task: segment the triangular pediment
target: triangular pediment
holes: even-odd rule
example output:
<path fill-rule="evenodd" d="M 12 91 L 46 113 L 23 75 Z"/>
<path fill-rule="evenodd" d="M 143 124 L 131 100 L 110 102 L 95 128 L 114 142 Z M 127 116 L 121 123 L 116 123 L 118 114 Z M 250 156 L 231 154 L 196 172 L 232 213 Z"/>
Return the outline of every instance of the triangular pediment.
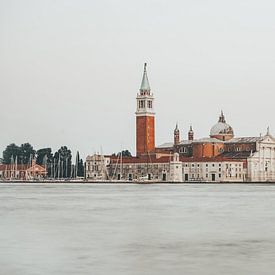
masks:
<path fill-rule="evenodd" d="M 46 171 L 44 167 L 40 165 L 36 164 L 33 165 L 33 166 L 27 169 L 27 171 L 31 171 L 30 172 L 32 171 L 37 172 L 45 172 Z"/>
<path fill-rule="evenodd" d="M 267 134 L 262 138 L 261 142 L 264 143 L 275 143 L 275 139 L 271 134 Z"/>

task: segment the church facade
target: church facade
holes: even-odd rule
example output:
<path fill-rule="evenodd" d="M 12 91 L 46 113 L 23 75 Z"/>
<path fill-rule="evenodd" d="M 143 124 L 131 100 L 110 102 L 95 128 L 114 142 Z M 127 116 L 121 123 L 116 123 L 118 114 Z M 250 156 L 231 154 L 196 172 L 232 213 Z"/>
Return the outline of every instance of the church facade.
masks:
<path fill-rule="evenodd" d="M 210 129 L 209 137 L 203 138 L 195 138 L 195 132 L 191 125 L 187 135 L 187 139 L 181 139 L 178 124 L 175 128 L 172 142 L 165 143 L 155 147 L 155 124 L 154 97 L 150 87 L 147 72 L 147 66 L 145 62 L 141 86 L 136 98 L 137 103 L 136 112 L 136 157 L 108 156 L 88 156 L 86 160 L 86 171 L 89 170 L 89 179 L 98 180 L 98 171 L 93 170 L 97 159 L 103 165 L 100 169 L 105 172 L 100 174 L 100 179 L 105 180 L 142 181 L 169 182 L 275 182 L 275 140 L 268 129 L 264 136 L 246 137 L 235 137 L 233 128 L 227 123 L 223 111 L 220 115 L 216 124 Z"/>

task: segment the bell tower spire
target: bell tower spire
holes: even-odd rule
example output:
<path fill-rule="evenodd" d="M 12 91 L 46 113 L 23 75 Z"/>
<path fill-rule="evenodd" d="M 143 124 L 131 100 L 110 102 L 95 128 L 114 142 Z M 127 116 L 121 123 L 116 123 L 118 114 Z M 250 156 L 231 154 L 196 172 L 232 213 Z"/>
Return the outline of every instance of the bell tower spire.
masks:
<path fill-rule="evenodd" d="M 150 93 L 150 89 L 151 91 L 148 78 L 147 73 L 147 63 L 144 63 L 144 69 L 143 76 L 141 84 L 140 91 L 144 91 L 144 92 L 146 91 Z"/>
<path fill-rule="evenodd" d="M 177 122 L 174 132 L 174 145 L 178 145 L 180 142 L 180 132 L 178 128 L 178 124 Z"/>
<path fill-rule="evenodd" d="M 188 134 L 188 140 L 192 141 L 193 139 L 194 141 L 194 132 L 192 128 L 192 125 L 190 125 L 190 128 Z"/>
<path fill-rule="evenodd" d="M 139 156 L 143 155 L 147 155 L 155 151 L 155 123 L 154 102 L 154 98 L 150 87 L 148 78 L 147 73 L 147 63 L 145 63 L 144 68 L 142 80 L 139 92 L 136 98 L 137 102 L 136 117 L 136 155 Z"/>

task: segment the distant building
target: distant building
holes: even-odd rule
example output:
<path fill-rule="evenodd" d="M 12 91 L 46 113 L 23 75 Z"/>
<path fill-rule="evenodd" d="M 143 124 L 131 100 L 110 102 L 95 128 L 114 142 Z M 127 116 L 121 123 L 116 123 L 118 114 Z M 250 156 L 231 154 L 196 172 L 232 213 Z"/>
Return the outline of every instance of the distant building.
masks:
<path fill-rule="evenodd" d="M 181 170 L 182 164 L 178 159 L 178 155 L 167 157 L 156 158 L 149 155 L 150 156 L 138 157 L 130 157 L 121 159 L 111 158 L 110 165 L 108 166 L 108 170 L 109 176 L 111 180 L 140 181 L 146 180 L 161 181 L 181 181 Z"/>
<path fill-rule="evenodd" d="M 41 179 L 46 178 L 47 174 L 45 167 L 37 164 L 36 163 L 34 159 L 31 164 L 32 165 L 12 164 L 0 164 L 0 180 L 28 180 Z"/>
<path fill-rule="evenodd" d="M 226 175 L 227 172 L 223 169 L 220 171 L 223 173 L 214 172 L 206 177 L 200 177 L 204 180 L 211 181 L 216 181 L 218 177 L 219 181 L 232 181 L 267 182 L 275 182 L 275 140 L 268 130 L 265 136 L 255 137 L 234 137 L 233 128 L 227 124 L 223 113 L 221 113 L 218 123 L 213 126 L 210 131 L 210 138 L 190 139 L 190 130 L 188 134 L 188 140 L 183 140 L 179 142 L 175 142 L 175 130 L 174 133 L 174 143 L 165 143 L 157 147 L 156 151 L 158 155 L 174 152 L 178 152 L 182 161 L 188 162 L 197 160 L 201 160 L 198 162 L 210 162 L 219 159 L 220 164 L 223 168 L 225 163 L 230 168 L 230 163 L 232 172 L 235 165 L 233 162 L 240 162 L 236 165 L 244 164 L 238 168 L 243 175 L 238 174 L 237 178 L 233 177 L 233 173 L 229 173 L 229 179 Z M 190 179 L 190 173 L 184 173 L 184 179 Z M 194 178 L 191 172 L 191 178 Z M 192 131 L 192 137 L 194 134 L 192 129 Z M 179 134 L 177 132 L 177 140 Z M 202 173 L 206 175 L 208 173 Z"/>
<path fill-rule="evenodd" d="M 235 137 L 233 128 L 227 123 L 223 112 L 221 112 L 218 121 L 210 130 L 209 137 L 201 138 L 196 138 L 192 125 L 187 134 L 187 139 L 180 140 L 180 130 L 177 123 L 174 131 L 173 142 L 168 142 L 155 147 L 155 123 L 154 98 L 149 83 L 147 73 L 146 63 L 145 62 L 141 86 L 136 98 L 137 102 L 136 115 L 136 157 L 106 156 L 95 155 L 86 157 L 86 178 L 90 179 L 139 181 L 144 180 L 171 182 L 247 182 L 245 181 L 254 182 L 258 181 L 265 182 L 275 182 L 275 140 L 268 130 L 265 136 L 255 137 Z"/>
<path fill-rule="evenodd" d="M 102 156 L 104 155 L 95 154 L 94 155 L 88 156 L 87 155 L 86 162 L 85 166 L 86 165 L 85 169 L 86 173 L 86 179 L 91 180 L 105 180 L 109 179 L 108 174 L 107 167 L 110 163 L 110 157 Z"/>

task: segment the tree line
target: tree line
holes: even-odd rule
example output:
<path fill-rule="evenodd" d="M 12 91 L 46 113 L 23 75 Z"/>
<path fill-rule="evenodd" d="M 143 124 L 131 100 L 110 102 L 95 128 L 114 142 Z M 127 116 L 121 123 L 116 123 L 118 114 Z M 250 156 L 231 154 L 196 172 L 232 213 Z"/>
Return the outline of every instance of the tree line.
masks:
<path fill-rule="evenodd" d="M 36 150 L 33 147 L 30 143 L 24 143 L 19 146 L 14 143 L 9 144 L 3 152 L 3 156 L 2 160 L 3 164 L 14 164 L 31 165 L 32 160 L 35 159 L 37 164 L 42 165 L 46 168 L 48 173 L 48 177 L 59 178 L 84 177 L 84 163 L 77 152 L 75 163 L 73 165 L 71 150 L 66 146 L 61 146 L 57 151 L 53 153 L 51 148 L 43 148 Z"/>

